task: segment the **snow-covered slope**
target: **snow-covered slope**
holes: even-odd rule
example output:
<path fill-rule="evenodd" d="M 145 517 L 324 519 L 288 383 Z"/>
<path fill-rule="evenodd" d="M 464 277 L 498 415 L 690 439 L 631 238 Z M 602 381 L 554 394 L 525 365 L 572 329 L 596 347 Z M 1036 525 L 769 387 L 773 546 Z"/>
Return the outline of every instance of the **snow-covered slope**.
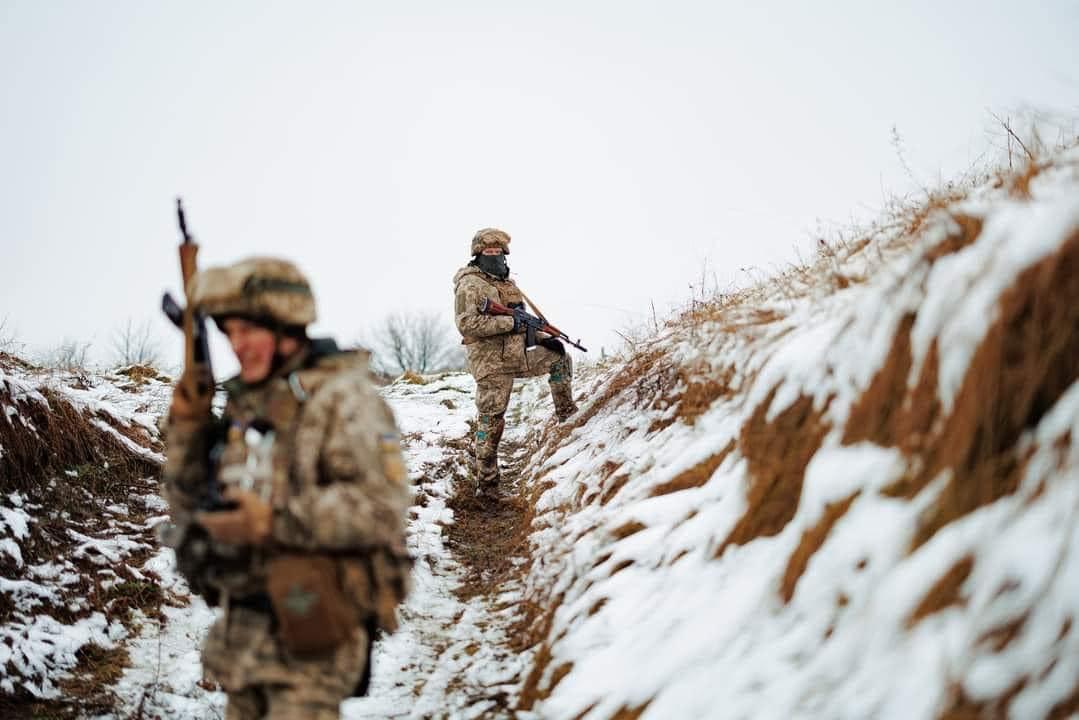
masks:
<path fill-rule="evenodd" d="M 8 356 L 0 356 L 0 573 L 0 714 L 4 717 L 89 717 L 127 705 L 129 713 L 142 701 L 147 710 L 158 706 L 141 698 L 155 687 L 152 679 L 170 633 L 182 632 L 198 614 L 185 589 L 171 574 L 171 558 L 159 549 L 153 530 L 168 510 L 157 493 L 156 477 L 164 457 L 155 425 L 170 391 L 167 381 L 146 368 L 130 368 L 109 374 L 46 372 Z M 168 679 L 178 685 L 191 675 L 190 687 L 202 677 L 197 664 Z M 193 635 L 196 643 L 200 625 L 196 619 Z"/>
<path fill-rule="evenodd" d="M 800 291 L 778 282 L 748 302 L 694 308 L 637 351 L 627 364 L 596 376 L 585 388 L 586 404 L 572 431 L 538 437 L 539 459 L 528 480 L 540 493 L 526 595 L 549 610 L 539 621 L 542 645 L 522 693 L 522 705 L 544 718 L 806 718 L 1061 717 L 1079 706 L 1079 444 L 1079 179 L 1074 152 L 1036 177 L 1030 198 L 991 188 L 926 215 L 913 235 L 884 231 L 832 257 L 827 276 L 814 278 Z"/>

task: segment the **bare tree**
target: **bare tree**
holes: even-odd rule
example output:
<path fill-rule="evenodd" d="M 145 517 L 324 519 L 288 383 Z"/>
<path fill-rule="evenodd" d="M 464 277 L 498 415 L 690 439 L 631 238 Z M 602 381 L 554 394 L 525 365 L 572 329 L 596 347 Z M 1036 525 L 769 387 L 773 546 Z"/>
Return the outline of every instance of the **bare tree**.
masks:
<path fill-rule="evenodd" d="M 112 347 L 115 357 L 116 364 L 123 366 L 134 365 L 157 366 L 160 361 L 160 349 L 159 344 L 152 331 L 150 322 L 145 320 L 137 325 L 130 317 L 124 326 L 117 330 L 112 339 Z"/>
<path fill-rule="evenodd" d="M 397 375 L 409 370 L 421 374 L 462 368 L 464 363 L 463 353 L 448 323 L 435 312 L 422 312 L 406 313 L 400 312 L 389 315 L 371 334 L 372 364 L 377 371 L 392 375 Z"/>
<path fill-rule="evenodd" d="M 4 353 L 16 355 L 22 352 L 24 344 L 18 340 L 17 334 L 14 328 L 9 325 L 8 317 L 6 315 L 0 319 L 0 353 Z"/>
<path fill-rule="evenodd" d="M 44 353 L 41 359 L 41 364 L 45 367 L 53 369 L 75 372 L 82 371 L 86 368 L 88 353 L 91 343 L 64 338 L 60 343 Z"/>

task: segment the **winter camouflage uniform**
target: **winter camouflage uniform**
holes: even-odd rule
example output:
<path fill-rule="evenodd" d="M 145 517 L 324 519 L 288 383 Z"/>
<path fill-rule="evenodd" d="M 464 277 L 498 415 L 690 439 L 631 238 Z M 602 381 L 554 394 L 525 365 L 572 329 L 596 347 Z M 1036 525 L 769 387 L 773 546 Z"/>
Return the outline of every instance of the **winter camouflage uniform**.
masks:
<path fill-rule="evenodd" d="M 524 297 L 512 279 L 498 279 L 471 264 L 458 270 L 454 277 L 455 299 L 455 321 L 465 344 L 469 370 L 476 381 L 476 403 L 478 414 L 474 440 L 477 485 L 480 491 L 494 490 L 499 482 L 498 448 L 505 426 L 504 414 L 508 406 L 514 379 L 547 374 L 556 415 L 562 420 L 578 410 L 572 398 L 572 362 L 569 354 L 538 345 L 526 350 L 524 332 L 513 333 L 514 321 L 513 317 L 485 315 L 479 309 L 486 297 L 509 307 L 524 307 Z M 500 230 L 489 228 L 478 232 L 473 239 L 471 249 L 474 256 L 485 247 L 498 247 L 509 254 L 509 236 Z"/>
<path fill-rule="evenodd" d="M 332 342 L 315 340 L 254 387 L 235 379 L 226 383 L 228 398 L 221 422 L 170 422 L 166 427 L 168 454 L 164 480 L 175 527 L 188 531 L 177 549 L 178 565 L 193 587 L 224 610 L 209 632 L 203 648 L 204 669 L 228 692 L 227 716 L 230 720 L 312 718 L 338 718 L 338 705 L 366 681 L 371 635 L 378 629 L 394 630 L 394 608 L 407 590 L 409 564 L 404 544 L 405 515 L 410 500 L 394 417 L 368 381 L 365 358 L 355 352 L 338 352 Z M 313 652 L 293 652 L 284 640 L 268 589 L 275 563 L 291 558 L 323 569 L 346 602 L 347 635 L 333 647 Z M 295 299 L 303 277 L 292 278 L 279 267 L 259 260 L 197 275 L 192 284 L 190 301 L 212 314 L 275 314 L 307 323 L 314 319 L 313 299 Z M 259 546 L 225 545 L 198 534 L 194 518 L 206 486 L 206 450 L 213 444 L 219 453 L 218 476 L 224 486 L 241 486 L 262 496 L 272 508 L 270 540 Z M 244 296 L 264 296 L 260 307 L 241 313 L 227 294 L 242 286 Z M 303 613 L 308 598 L 288 596 Z"/>

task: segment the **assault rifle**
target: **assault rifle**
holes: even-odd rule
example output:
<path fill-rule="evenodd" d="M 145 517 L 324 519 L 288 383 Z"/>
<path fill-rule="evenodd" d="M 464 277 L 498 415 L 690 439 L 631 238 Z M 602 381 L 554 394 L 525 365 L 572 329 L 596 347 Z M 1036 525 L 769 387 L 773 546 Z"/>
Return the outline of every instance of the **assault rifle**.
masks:
<path fill-rule="evenodd" d="M 212 420 L 210 409 L 215 386 L 208 341 L 205 315 L 193 307 L 188 296 L 186 307 L 182 306 L 166 291 L 162 298 L 162 310 L 172 323 L 183 331 L 185 343 L 185 360 L 179 383 L 184 386 L 188 398 L 194 401 L 204 400 L 207 415 L 206 421 Z M 181 198 L 177 198 L 177 217 L 182 240 L 178 247 L 181 272 L 186 296 L 192 278 L 197 273 L 197 256 L 199 247 L 188 231 Z M 216 458 L 208 456 L 206 460 L 207 474 L 205 494 L 200 503 L 201 509 L 210 511 L 232 508 L 234 504 L 222 499 L 221 488 L 216 472 Z"/>
<path fill-rule="evenodd" d="M 503 305 L 489 298 L 485 298 L 479 309 L 481 313 L 489 315 L 496 315 L 514 317 L 516 325 L 524 327 L 526 332 L 526 348 L 534 347 L 537 343 L 536 338 L 536 332 L 542 332 L 557 338 L 586 353 L 587 349 L 580 344 L 580 340 L 574 341 L 562 331 L 550 324 L 543 318 L 532 315 L 522 308 L 511 308 Z"/>

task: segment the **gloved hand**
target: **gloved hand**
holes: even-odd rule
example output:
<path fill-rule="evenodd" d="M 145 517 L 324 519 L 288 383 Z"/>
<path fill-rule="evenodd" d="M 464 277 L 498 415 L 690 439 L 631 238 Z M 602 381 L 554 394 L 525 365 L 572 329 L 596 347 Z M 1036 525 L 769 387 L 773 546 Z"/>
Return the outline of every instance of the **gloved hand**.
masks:
<path fill-rule="evenodd" d="M 237 507 L 233 510 L 201 512 L 196 515 L 196 521 L 203 526 L 214 540 L 227 544 L 242 545 L 261 545 L 269 539 L 272 526 L 272 507 L 258 495 L 252 491 L 229 488 L 223 494 L 223 499 L 237 503 Z"/>
<path fill-rule="evenodd" d="M 174 422 L 187 422 L 200 421 L 209 417 L 211 413 L 212 394 L 200 395 L 193 398 L 188 389 L 188 384 L 181 379 L 174 388 L 169 413 L 170 420 Z"/>
<path fill-rule="evenodd" d="M 556 338 L 548 336 L 538 340 L 538 344 L 560 355 L 565 355 L 566 351 L 565 348 L 560 340 Z"/>

